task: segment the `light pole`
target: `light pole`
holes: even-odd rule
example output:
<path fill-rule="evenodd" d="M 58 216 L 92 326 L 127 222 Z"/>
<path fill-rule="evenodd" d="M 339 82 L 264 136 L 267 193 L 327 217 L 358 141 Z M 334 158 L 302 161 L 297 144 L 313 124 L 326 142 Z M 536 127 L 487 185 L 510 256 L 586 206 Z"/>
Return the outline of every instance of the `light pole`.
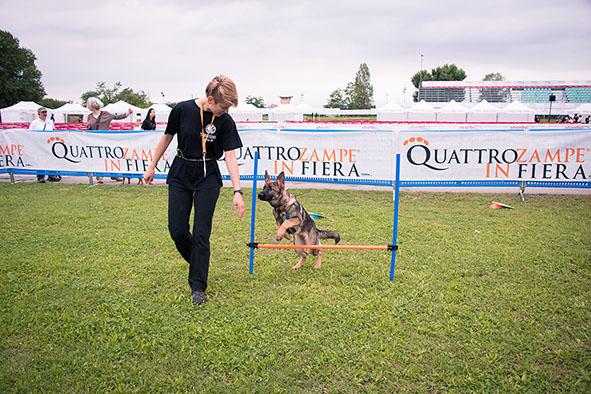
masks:
<path fill-rule="evenodd" d="M 556 96 L 555 95 L 551 93 L 549 96 L 549 104 L 550 102 L 549 109 L 549 115 L 548 122 L 551 122 L 551 115 L 552 103 L 556 100 Z"/>
<path fill-rule="evenodd" d="M 417 101 L 420 101 L 420 90 L 422 87 L 422 76 L 423 64 L 424 56 L 421 52 L 420 55 L 420 62 L 419 81 L 419 92 L 417 96 Z"/>
<path fill-rule="evenodd" d="M 403 94 L 403 106 L 407 105 L 406 104 L 405 102 L 406 100 L 406 89 L 408 88 L 404 87 L 403 88 L 402 90 Z"/>

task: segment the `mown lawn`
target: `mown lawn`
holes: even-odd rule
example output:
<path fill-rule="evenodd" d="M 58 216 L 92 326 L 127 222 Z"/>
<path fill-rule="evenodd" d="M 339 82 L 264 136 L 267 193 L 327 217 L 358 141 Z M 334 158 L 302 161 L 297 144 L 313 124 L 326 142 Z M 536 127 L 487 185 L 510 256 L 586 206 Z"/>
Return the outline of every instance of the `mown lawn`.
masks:
<path fill-rule="evenodd" d="M 230 213 L 230 190 L 224 190 L 218 203 L 212 239 L 213 252 L 207 305 L 194 308 L 186 280 L 187 268 L 168 236 L 166 221 L 166 187 L 0 184 L 0 392 L 53 392 L 156 391 L 329 393 L 336 392 L 591 392 L 591 198 L 587 196 L 529 196 L 524 204 L 514 195 L 401 193 L 398 260 L 395 282 L 388 281 L 389 252 L 326 251 L 323 270 L 313 271 L 311 261 L 301 270 L 294 273 L 295 252 L 270 250 L 258 251 L 254 276 L 248 276 L 249 211 L 242 222 Z M 328 216 L 317 222 L 320 228 L 339 230 L 344 244 L 387 244 L 392 226 L 391 192 L 294 190 L 307 209 Z M 257 241 L 271 242 L 274 228 L 269 205 L 258 204 Z M 489 210 L 491 199 L 515 205 L 515 210 Z M 245 199 L 250 208 L 250 192 L 246 190 Z"/>

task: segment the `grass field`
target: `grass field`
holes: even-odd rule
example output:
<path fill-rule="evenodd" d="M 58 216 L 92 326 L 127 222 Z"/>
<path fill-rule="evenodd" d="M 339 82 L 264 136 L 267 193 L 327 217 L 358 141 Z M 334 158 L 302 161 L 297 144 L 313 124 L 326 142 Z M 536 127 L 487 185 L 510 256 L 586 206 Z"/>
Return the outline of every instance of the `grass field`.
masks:
<path fill-rule="evenodd" d="M 388 281 L 389 252 L 326 251 L 323 270 L 313 271 L 311 262 L 295 273 L 291 268 L 297 257 L 290 251 L 258 250 L 254 276 L 248 276 L 248 248 L 249 218 L 239 221 L 230 211 L 231 191 L 223 190 L 214 221 L 208 303 L 198 308 L 191 305 L 186 263 L 177 254 L 166 228 L 166 187 L 4 184 L 0 186 L 0 392 L 155 392 L 159 391 L 328 393 L 387 392 L 591 392 L 591 198 L 587 196 L 529 196 L 524 204 L 514 195 L 401 193 L 398 261 L 395 282 Z M 317 226 L 340 231 L 344 244 L 387 244 L 391 235 L 392 213 L 390 192 L 299 190 L 295 192 L 308 210 L 327 215 Z M 257 241 L 271 242 L 274 228 L 269 205 L 258 204 Z M 514 210 L 489 210 L 490 200 L 499 200 L 516 206 Z M 246 190 L 245 199 L 250 207 L 250 192 Z"/>

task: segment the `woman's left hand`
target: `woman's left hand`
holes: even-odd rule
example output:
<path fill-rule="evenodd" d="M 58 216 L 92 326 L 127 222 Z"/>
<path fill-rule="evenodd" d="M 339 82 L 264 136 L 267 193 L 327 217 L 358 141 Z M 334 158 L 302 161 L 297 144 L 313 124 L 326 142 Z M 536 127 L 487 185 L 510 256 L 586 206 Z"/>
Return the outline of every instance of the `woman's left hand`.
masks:
<path fill-rule="evenodd" d="M 234 193 L 232 205 L 232 211 L 234 212 L 238 212 L 241 219 L 243 218 L 245 211 L 245 206 L 242 195 L 239 193 Z"/>

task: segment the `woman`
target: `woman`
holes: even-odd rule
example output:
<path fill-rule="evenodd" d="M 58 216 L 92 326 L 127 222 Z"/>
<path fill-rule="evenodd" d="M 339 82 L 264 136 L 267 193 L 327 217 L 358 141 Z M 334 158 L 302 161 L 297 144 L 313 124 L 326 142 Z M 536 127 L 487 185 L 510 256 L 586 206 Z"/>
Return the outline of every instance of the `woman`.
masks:
<path fill-rule="evenodd" d="M 142 130 L 155 130 L 156 128 L 155 110 L 152 108 L 150 108 L 141 126 Z"/>
<path fill-rule="evenodd" d="M 112 120 L 118 119 L 123 119 L 130 115 L 133 111 L 130 107 L 127 113 L 123 114 L 112 114 L 106 111 L 102 111 L 103 104 L 101 100 L 96 97 L 89 97 L 86 102 L 86 107 L 92 112 L 88 115 L 87 126 L 87 130 L 108 130 Z M 98 183 L 102 184 L 103 182 L 102 177 L 96 177 Z M 124 179 L 112 177 L 111 180 L 121 181 Z"/>
<path fill-rule="evenodd" d="M 176 134 L 177 138 L 177 154 L 169 171 L 167 179 L 168 189 L 168 226 L 170 234 L 180 254 L 189 264 L 188 281 L 192 291 L 192 299 L 195 306 L 205 303 L 210 254 L 210 236 L 213 216 L 222 181 L 217 162 L 223 155 L 234 190 L 232 208 L 242 219 L 245 208 L 239 181 L 239 171 L 234 150 L 243 146 L 233 120 L 227 112 L 230 106 L 237 106 L 238 98 L 234 81 L 222 75 L 216 77 L 207 85 L 205 98 L 180 102 L 171 111 L 165 133 L 157 144 L 150 164 L 144 175 L 145 183 L 149 184 L 153 181 L 155 167 Z M 189 228 L 189 219 L 193 205 L 195 210 L 192 234 Z"/>

